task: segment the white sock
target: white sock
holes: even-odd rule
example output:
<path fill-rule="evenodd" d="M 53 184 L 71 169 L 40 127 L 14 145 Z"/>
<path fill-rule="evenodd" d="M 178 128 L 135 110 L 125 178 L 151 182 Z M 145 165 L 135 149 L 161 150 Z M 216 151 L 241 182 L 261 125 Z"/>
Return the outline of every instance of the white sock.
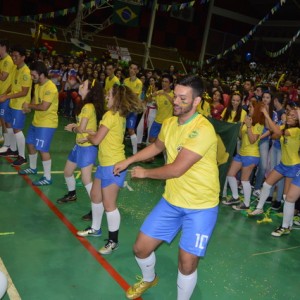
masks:
<path fill-rule="evenodd" d="M 36 153 L 34 154 L 29 154 L 29 165 L 31 169 L 36 169 L 37 167 L 37 160 L 38 154 Z"/>
<path fill-rule="evenodd" d="M 227 180 L 229 185 L 232 192 L 232 196 L 234 199 L 238 199 L 239 198 L 238 191 L 238 187 L 236 178 L 232 176 L 227 176 Z"/>
<path fill-rule="evenodd" d="M 135 256 L 135 258 L 141 270 L 143 278 L 143 281 L 148 282 L 152 282 L 155 278 L 155 270 L 156 258 L 154 250 L 147 258 L 142 259 Z"/>
<path fill-rule="evenodd" d="M 282 227 L 287 228 L 291 227 L 293 223 L 294 212 L 295 208 L 295 203 L 290 203 L 292 202 L 285 201 L 283 209 L 283 216 Z"/>
<path fill-rule="evenodd" d="M 92 190 L 92 184 L 94 183 L 90 182 L 89 184 L 85 185 L 85 188 L 90 198 L 91 188 Z"/>
<path fill-rule="evenodd" d="M 4 137 L 4 141 L 3 146 L 10 147 L 9 134 L 8 133 L 4 133 L 3 135 Z"/>
<path fill-rule="evenodd" d="M 52 160 L 50 159 L 51 160 L 43 161 L 42 161 L 44 172 L 44 176 L 47 180 L 51 180 L 51 166 Z"/>
<path fill-rule="evenodd" d="M 250 181 L 241 181 L 243 187 L 244 195 L 244 203 L 246 207 L 247 205 L 247 208 L 250 204 L 251 194 L 251 186 Z"/>
<path fill-rule="evenodd" d="M 72 177 L 65 177 L 65 179 L 69 193 L 71 191 L 75 191 L 76 187 L 76 181 L 74 175 L 70 176 Z"/>
<path fill-rule="evenodd" d="M 18 150 L 17 149 L 16 142 L 16 138 L 12 128 L 7 128 L 7 145 L 9 145 L 11 150 L 14 151 Z"/>
<path fill-rule="evenodd" d="M 25 137 L 22 131 L 17 132 L 19 133 L 15 133 L 16 142 L 19 155 L 20 156 L 24 158 L 25 158 Z"/>
<path fill-rule="evenodd" d="M 115 231 L 119 230 L 121 218 L 118 208 L 114 209 L 116 210 L 110 212 L 106 212 L 108 226 L 108 230 L 111 232 L 115 232 Z"/>
<path fill-rule="evenodd" d="M 137 152 L 137 138 L 136 134 L 134 134 L 130 136 L 131 141 L 133 150 L 133 154 L 136 154 Z"/>
<path fill-rule="evenodd" d="M 257 208 L 260 209 L 262 209 L 264 205 L 267 198 L 269 197 L 270 191 L 272 187 L 272 186 L 268 184 L 265 182 L 264 182 L 262 187 L 259 199 L 259 203 L 257 204 Z"/>
<path fill-rule="evenodd" d="M 92 209 L 92 225 L 91 227 L 96 230 L 98 230 L 101 228 L 102 218 L 104 211 L 103 203 L 93 203 L 92 201 L 91 205 Z"/>
<path fill-rule="evenodd" d="M 0 127 L 0 136 L 4 135 L 3 134 L 3 129 L 1 125 Z"/>
<path fill-rule="evenodd" d="M 195 287 L 197 283 L 197 268 L 192 274 L 188 275 L 183 275 L 178 269 L 177 286 L 177 300 L 189 300 L 191 297 Z"/>

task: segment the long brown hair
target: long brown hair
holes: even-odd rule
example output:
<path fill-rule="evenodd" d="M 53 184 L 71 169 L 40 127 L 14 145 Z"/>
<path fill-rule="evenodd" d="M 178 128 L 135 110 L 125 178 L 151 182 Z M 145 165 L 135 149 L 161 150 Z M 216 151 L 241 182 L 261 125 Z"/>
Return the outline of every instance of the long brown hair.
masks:
<path fill-rule="evenodd" d="M 132 112 L 139 113 L 143 111 L 142 103 L 141 101 L 135 93 L 128 87 L 124 85 L 119 85 L 115 84 L 112 89 L 112 95 L 114 99 L 114 101 L 110 110 L 114 112 L 114 113 L 119 112 L 120 116 L 126 117 L 130 112 Z"/>
<path fill-rule="evenodd" d="M 240 103 L 237 109 L 236 114 L 233 120 L 235 122 L 239 122 L 241 117 L 242 109 L 242 96 L 240 92 L 237 91 L 230 95 L 230 100 L 227 107 L 224 115 L 223 120 L 226 121 L 231 117 L 231 114 L 233 110 L 232 100 L 233 96 L 237 95 L 238 96 L 240 97 Z"/>
<path fill-rule="evenodd" d="M 256 100 L 251 100 L 251 102 L 250 102 L 254 108 L 254 111 L 252 117 L 251 115 L 252 120 L 252 124 L 253 126 L 258 123 L 262 125 L 266 124 L 265 123 L 265 117 L 263 113 L 261 112 L 261 108 L 265 105 L 261 102 L 257 102 Z"/>

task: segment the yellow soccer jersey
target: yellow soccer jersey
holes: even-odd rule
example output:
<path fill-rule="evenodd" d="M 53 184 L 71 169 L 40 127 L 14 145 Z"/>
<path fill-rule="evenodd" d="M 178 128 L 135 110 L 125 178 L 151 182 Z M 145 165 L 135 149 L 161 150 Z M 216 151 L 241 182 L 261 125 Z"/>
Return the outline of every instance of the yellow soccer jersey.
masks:
<path fill-rule="evenodd" d="M 93 104 L 92 103 L 88 103 L 83 106 L 81 111 L 79 115 L 77 117 L 77 126 L 80 126 L 80 124 L 83 118 L 89 119 L 88 120 L 88 122 L 86 126 L 86 130 L 91 130 L 95 132 L 97 131 L 97 120 L 95 108 Z M 89 133 L 78 133 L 76 136 L 76 140 L 81 139 L 89 135 L 87 134 Z M 93 145 L 93 144 L 89 142 L 85 142 L 85 143 L 78 144 L 85 147 Z"/>
<path fill-rule="evenodd" d="M 172 116 L 173 116 L 173 105 L 168 98 L 168 97 L 163 94 L 160 94 L 160 92 L 164 92 L 162 90 L 160 91 L 158 91 L 158 95 L 154 97 L 153 98 L 157 106 L 157 111 L 155 119 L 155 122 L 162 124 L 164 120 Z M 174 93 L 172 89 L 168 94 L 173 100 L 174 97 Z"/>
<path fill-rule="evenodd" d="M 158 138 L 165 144 L 167 153 L 168 164 L 171 164 L 176 158 L 181 149 L 184 148 L 194 152 L 203 157 L 191 167 L 188 171 L 178 178 L 174 178 L 166 180 L 166 185 L 163 197 L 173 205 L 185 208 L 194 209 L 202 209 L 215 207 L 219 202 L 219 173 L 217 163 L 217 139 L 215 131 L 212 125 L 206 118 L 197 113 L 190 121 L 182 125 L 178 125 L 178 118 L 174 116 L 165 120 L 163 124 Z"/>
<path fill-rule="evenodd" d="M 141 80 L 137 78 L 133 81 L 132 82 L 130 78 L 126 78 L 124 81 L 124 85 L 128 87 L 140 98 L 142 91 L 143 85 Z"/>
<path fill-rule="evenodd" d="M 260 157 L 259 146 L 259 139 L 260 141 L 259 137 L 256 142 L 252 144 L 250 143 L 247 131 L 247 126 L 244 124 L 241 129 L 242 138 L 241 141 L 241 147 L 239 153 L 239 154 L 243 156 L 247 156 Z M 261 135 L 263 131 L 264 126 L 258 123 L 251 127 L 253 134 L 260 135 Z"/>
<path fill-rule="evenodd" d="M 105 93 L 106 95 L 109 91 L 114 85 L 114 84 L 118 84 L 119 86 L 120 82 L 118 78 L 118 77 L 114 76 L 111 80 L 109 77 L 106 77 L 105 82 Z"/>
<path fill-rule="evenodd" d="M 0 61 L 0 73 L 4 72 L 9 74 L 6 80 L 4 81 L 0 81 L 0 95 L 5 94 L 12 83 L 12 77 L 14 73 L 14 71 L 16 67 L 14 64 L 12 59 L 11 56 L 7 55 L 2 59 Z"/>
<path fill-rule="evenodd" d="M 24 102 L 26 102 L 30 103 L 31 97 L 31 93 L 32 81 L 29 68 L 25 63 L 20 69 L 16 68 L 14 74 L 12 78 L 12 83 L 11 94 L 20 93 L 18 92 L 22 91 L 22 87 L 28 87 L 29 89 L 27 95 L 23 97 L 11 99 L 10 102 L 10 107 L 14 109 L 21 110 L 22 110 L 22 106 Z"/>
<path fill-rule="evenodd" d="M 299 152 L 300 142 L 300 130 L 297 126 L 293 128 L 288 128 L 287 131 L 289 132 L 290 136 L 283 135 L 280 139 L 282 153 L 281 162 L 285 165 L 290 166 L 298 164 L 300 164 Z"/>
<path fill-rule="evenodd" d="M 209 103 L 206 101 L 202 100 L 197 107 L 197 112 L 207 117 L 208 116 L 210 116 L 211 112 L 211 108 Z M 202 101 L 204 101 L 203 108 L 201 108 L 202 104 Z"/>
<path fill-rule="evenodd" d="M 35 110 L 34 116 L 32 124 L 37 127 L 53 128 L 57 128 L 58 124 L 58 117 L 57 113 L 58 109 L 58 92 L 55 84 L 51 80 L 47 80 L 43 85 L 35 84 L 34 99 L 34 104 L 39 104 L 44 101 L 52 104 L 50 106 L 47 111 L 41 111 Z"/>
<path fill-rule="evenodd" d="M 99 146 L 98 158 L 101 166 L 111 166 L 120 161 L 125 159 L 125 153 L 123 141 L 125 132 L 126 124 L 126 119 L 120 116 L 117 111 L 114 115 L 112 111 L 107 111 L 100 122 L 100 125 L 102 125 L 109 129 L 108 133 L 102 141 Z"/>
<path fill-rule="evenodd" d="M 235 120 L 234 119 L 236 115 L 236 111 L 232 111 L 230 116 L 228 120 L 223 120 L 229 123 L 237 123 L 233 121 Z M 237 121 L 243 123 L 244 121 L 244 120 L 247 114 L 245 110 L 242 110 L 240 118 L 241 119 Z M 226 112 L 227 108 L 225 108 L 222 113 L 221 115 L 223 119 Z"/>

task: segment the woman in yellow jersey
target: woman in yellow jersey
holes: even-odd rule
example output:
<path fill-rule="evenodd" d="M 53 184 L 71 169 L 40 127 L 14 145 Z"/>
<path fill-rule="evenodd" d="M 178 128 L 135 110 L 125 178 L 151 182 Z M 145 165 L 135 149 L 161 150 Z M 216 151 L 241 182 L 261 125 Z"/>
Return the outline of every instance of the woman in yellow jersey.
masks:
<path fill-rule="evenodd" d="M 231 123 L 243 122 L 246 116 L 246 111 L 242 109 L 242 104 L 241 106 L 242 100 L 242 95 L 238 92 L 234 92 L 231 96 L 231 98 L 228 105 L 223 111 L 221 115 L 221 119 L 224 121 Z"/>
<path fill-rule="evenodd" d="M 68 124 L 65 128 L 67 131 L 76 133 L 76 144 L 70 153 L 64 169 L 64 175 L 68 190 L 68 193 L 56 201 L 61 204 L 68 203 L 77 200 L 76 191 L 76 183 L 74 175 L 74 171 L 78 166 L 81 170 L 81 177 L 84 185 L 89 196 L 92 188 L 92 177 L 91 175 L 93 166 L 96 160 L 98 149 L 91 142 L 87 141 L 84 143 L 79 143 L 79 140 L 87 136 L 86 130 L 96 131 L 98 122 L 101 120 L 104 112 L 104 99 L 103 90 L 99 82 L 95 80 L 92 81 L 86 80 L 79 86 L 79 94 L 83 100 L 78 104 L 76 113 L 77 123 Z"/>
<path fill-rule="evenodd" d="M 80 142 L 89 142 L 95 145 L 99 145 L 99 150 L 98 155 L 99 165 L 96 172 L 91 192 L 92 208 L 92 225 L 84 230 L 77 232 L 77 235 L 84 237 L 87 236 L 99 236 L 102 234 L 101 229 L 101 224 L 103 212 L 103 206 L 106 212 L 109 234 L 107 244 L 98 251 L 102 254 L 109 254 L 118 248 L 118 235 L 121 217 L 116 204 L 119 190 L 123 186 L 126 175 L 126 171 L 122 172 L 118 176 L 113 174 L 114 165 L 118 162 L 125 159 L 125 153 L 123 141 L 126 125 L 126 117 L 130 112 L 139 113 L 142 109 L 142 104 L 138 97 L 129 87 L 122 85 L 115 85 L 106 96 L 108 99 L 107 105 L 109 110 L 104 115 L 97 132 L 92 131 Z"/>
<path fill-rule="evenodd" d="M 277 137 L 278 138 L 280 137 L 281 148 L 282 152 L 281 162 L 273 169 L 266 179 L 263 185 L 260 196 L 259 201 L 255 210 L 249 213 L 250 216 L 258 215 L 263 214 L 263 208 L 264 204 L 270 193 L 271 187 L 281 179 L 285 177 L 285 182 L 284 193 L 283 197 L 285 201 L 285 196 L 288 190 L 292 180 L 300 169 L 300 159 L 299 155 L 300 139 L 300 132 L 298 114 L 294 108 L 293 110 L 289 111 L 287 115 L 286 124 L 282 126 L 282 134 Z M 274 236 L 278 236 L 289 233 L 290 228 L 292 224 L 284 224 L 284 226 L 278 228 L 275 232 Z"/>
<path fill-rule="evenodd" d="M 249 208 L 251 193 L 251 185 L 249 179 L 252 171 L 259 162 L 260 155 L 258 146 L 259 138 L 262 133 L 265 121 L 265 116 L 261 111 L 263 104 L 252 101 L 249 106 L 249 115 L 245 119 L 240 131 L 241 141 L 241 147 L 238 154 L 234 158 L 227 174 L 227 180 L 232 192 L 232 199 L 222 201 L 223 204 L 227 205 L 238 204 L 233 206 L 233 209 L 238 210 L 244 210 Z M 244 193 L 244 202 L 241 204 L 238 193 L 238 189 L 236 175 L 241 169 L 241 181 Z"/>

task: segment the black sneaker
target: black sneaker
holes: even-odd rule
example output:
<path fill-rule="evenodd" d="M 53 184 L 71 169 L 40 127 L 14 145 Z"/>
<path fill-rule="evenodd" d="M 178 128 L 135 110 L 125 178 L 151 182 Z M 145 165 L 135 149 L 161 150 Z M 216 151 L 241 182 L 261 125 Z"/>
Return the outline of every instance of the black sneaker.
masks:
<path fill-rule="evenodd" d="M 69 193 L 65 195 L 61 198 L 56 201 L 57 203 L 61 204 L 66 203 L 73 202 L 77 200 L 77 198 L 76 194 L 71 194 Z"/>
<path fill-rule="evenodd" d="M 90 211 L 90 212 L 86 214 L 84 216 L 83 215 L 81 219 L 85 221 L 92 221 L 92 211 Z"/>
<path fill-rule="evenodd" d="M 18 157 L 18 153 L 17 149 L 16 151 L 12 151 L 9 147 L 5 152 L 1 152 L 0 155 L 0 156 L 5 157 L 19 158 Z"/>
<path fill-rule="evenodd" d="M 270 196 L 266 199 L 266 203 L 272 203 L 273 199 L 274 198 Z"/>
<path fill-rule="evenodd" d="M 223 204 L 229 206 L 235 204 L 239 204 L 241 202 L 239 198 L 236 199 L 232 197 L 231 198 L 227 200 L 226 197 L 222 202 Z"/>
<path fill-rule="evenodd" d="M 16 167 L 14 166 L 18 166 L 18 167 L 23 165 L 27 163 L 27 160 L 21 156 L 17 156 L 19 157 L 14 161 L 12 162 L 11 166 Z"/>
<path fill-rule="evenodd" d="M 271 206 L 271 209 L 274 210 L 278 211 L 281 207 L 281 202 L 275 201 L 274 201 Z"/>

